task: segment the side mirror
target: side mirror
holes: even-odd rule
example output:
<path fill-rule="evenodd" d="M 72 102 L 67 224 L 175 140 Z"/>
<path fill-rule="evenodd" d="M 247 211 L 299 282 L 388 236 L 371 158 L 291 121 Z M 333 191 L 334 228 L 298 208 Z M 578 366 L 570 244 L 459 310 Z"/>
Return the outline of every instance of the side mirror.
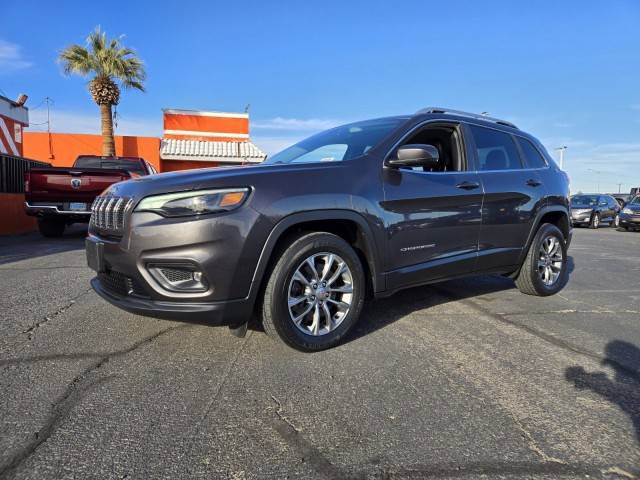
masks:
<path fill-rule="evenodd" d="M 387 159 L 387 165 L 395 167 L 416 167 L 433 168 L 438 166 L 439 162 L 439 153 L 437 148 L 432 145 L 426 144 L 408 144 L 398 148 L 394 157 Z"/>

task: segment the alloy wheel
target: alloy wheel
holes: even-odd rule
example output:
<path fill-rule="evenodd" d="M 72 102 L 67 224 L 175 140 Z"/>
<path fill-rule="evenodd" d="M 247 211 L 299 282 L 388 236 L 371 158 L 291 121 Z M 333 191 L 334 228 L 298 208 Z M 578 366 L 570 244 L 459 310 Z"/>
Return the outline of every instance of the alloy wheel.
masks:
<path fill-rule="evenodd" d="M 288 309 L 291 320 L 299 330 L 308 335 L 317 336 L 325 335 L 333 331 L 339 326 L 350 311 L 354 294 L 353 275 L 346 262 L 339 256 L 333 253 L 321 252 L 309 256 L 297 267 L 292 276 L 288 288 Z"/>
<path fill-rule="evenodd" d="M 554 235 L 549 235 L 543 239 L 540 246 L 538 260 L 538 275 L 545 286 L 549 287 L 555 284 L 560 276 L 563 266 L 563 252 L 560 243 L 560 239 Z"/>

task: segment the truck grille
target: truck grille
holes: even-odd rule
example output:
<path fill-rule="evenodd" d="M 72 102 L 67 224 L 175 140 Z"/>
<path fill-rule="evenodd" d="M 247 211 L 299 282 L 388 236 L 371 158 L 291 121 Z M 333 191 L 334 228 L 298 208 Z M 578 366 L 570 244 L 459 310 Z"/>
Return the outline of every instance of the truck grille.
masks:
<path fill-rule="evenodd" d="M 126 197 L 108 196 L 99 196 L 94 201 L 91 208 L 91 217 L 90 224 L 97 228 L 114 232 L 122 232 L 124 229 L 125 215 L 131 206 L 132 200 Z"/>

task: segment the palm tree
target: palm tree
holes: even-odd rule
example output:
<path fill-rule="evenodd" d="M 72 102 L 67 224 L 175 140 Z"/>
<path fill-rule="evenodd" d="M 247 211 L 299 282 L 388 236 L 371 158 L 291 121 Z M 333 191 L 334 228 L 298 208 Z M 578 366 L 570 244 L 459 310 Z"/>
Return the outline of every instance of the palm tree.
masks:
<path fill-rule="evenodd" d="M 100 109 L 101 115 L 101 126 L 103 141 L 102 156 L 115 156 L 115 145 L 113 133 L 113 127 L 112 106 L 119 104 L 121 88 L 130 88 L 139 90 L 144 92 L 143 82 L 146 77 L 143 63 L 135 54 L 133 50 L 122 45 L 119 38 L 108 40 L 106 34 L 97 26 L 86 39 L 86 47 L 76 44 L 67 47 L 59 54 L 59 60 L 62 64 L 64 73 L 68 75 L 77 74 L 84 76 L 93 76 L 88 85 L 88 89 L 93 99 Z"/>

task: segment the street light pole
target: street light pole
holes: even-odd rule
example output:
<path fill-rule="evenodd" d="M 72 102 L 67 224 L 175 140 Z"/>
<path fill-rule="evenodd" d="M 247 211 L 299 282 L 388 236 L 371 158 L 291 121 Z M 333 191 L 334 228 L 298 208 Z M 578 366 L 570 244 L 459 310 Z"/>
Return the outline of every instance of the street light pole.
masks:
<path fill-rule="evenodd" d="M 561 170 L 563 170 L 564 158 L 564 154 L 565 150 L 569 147 L 565 146 L 562 146 L 555 149 L 557 151 L 559 151 L 559 158 L 560 166 Z"/>

